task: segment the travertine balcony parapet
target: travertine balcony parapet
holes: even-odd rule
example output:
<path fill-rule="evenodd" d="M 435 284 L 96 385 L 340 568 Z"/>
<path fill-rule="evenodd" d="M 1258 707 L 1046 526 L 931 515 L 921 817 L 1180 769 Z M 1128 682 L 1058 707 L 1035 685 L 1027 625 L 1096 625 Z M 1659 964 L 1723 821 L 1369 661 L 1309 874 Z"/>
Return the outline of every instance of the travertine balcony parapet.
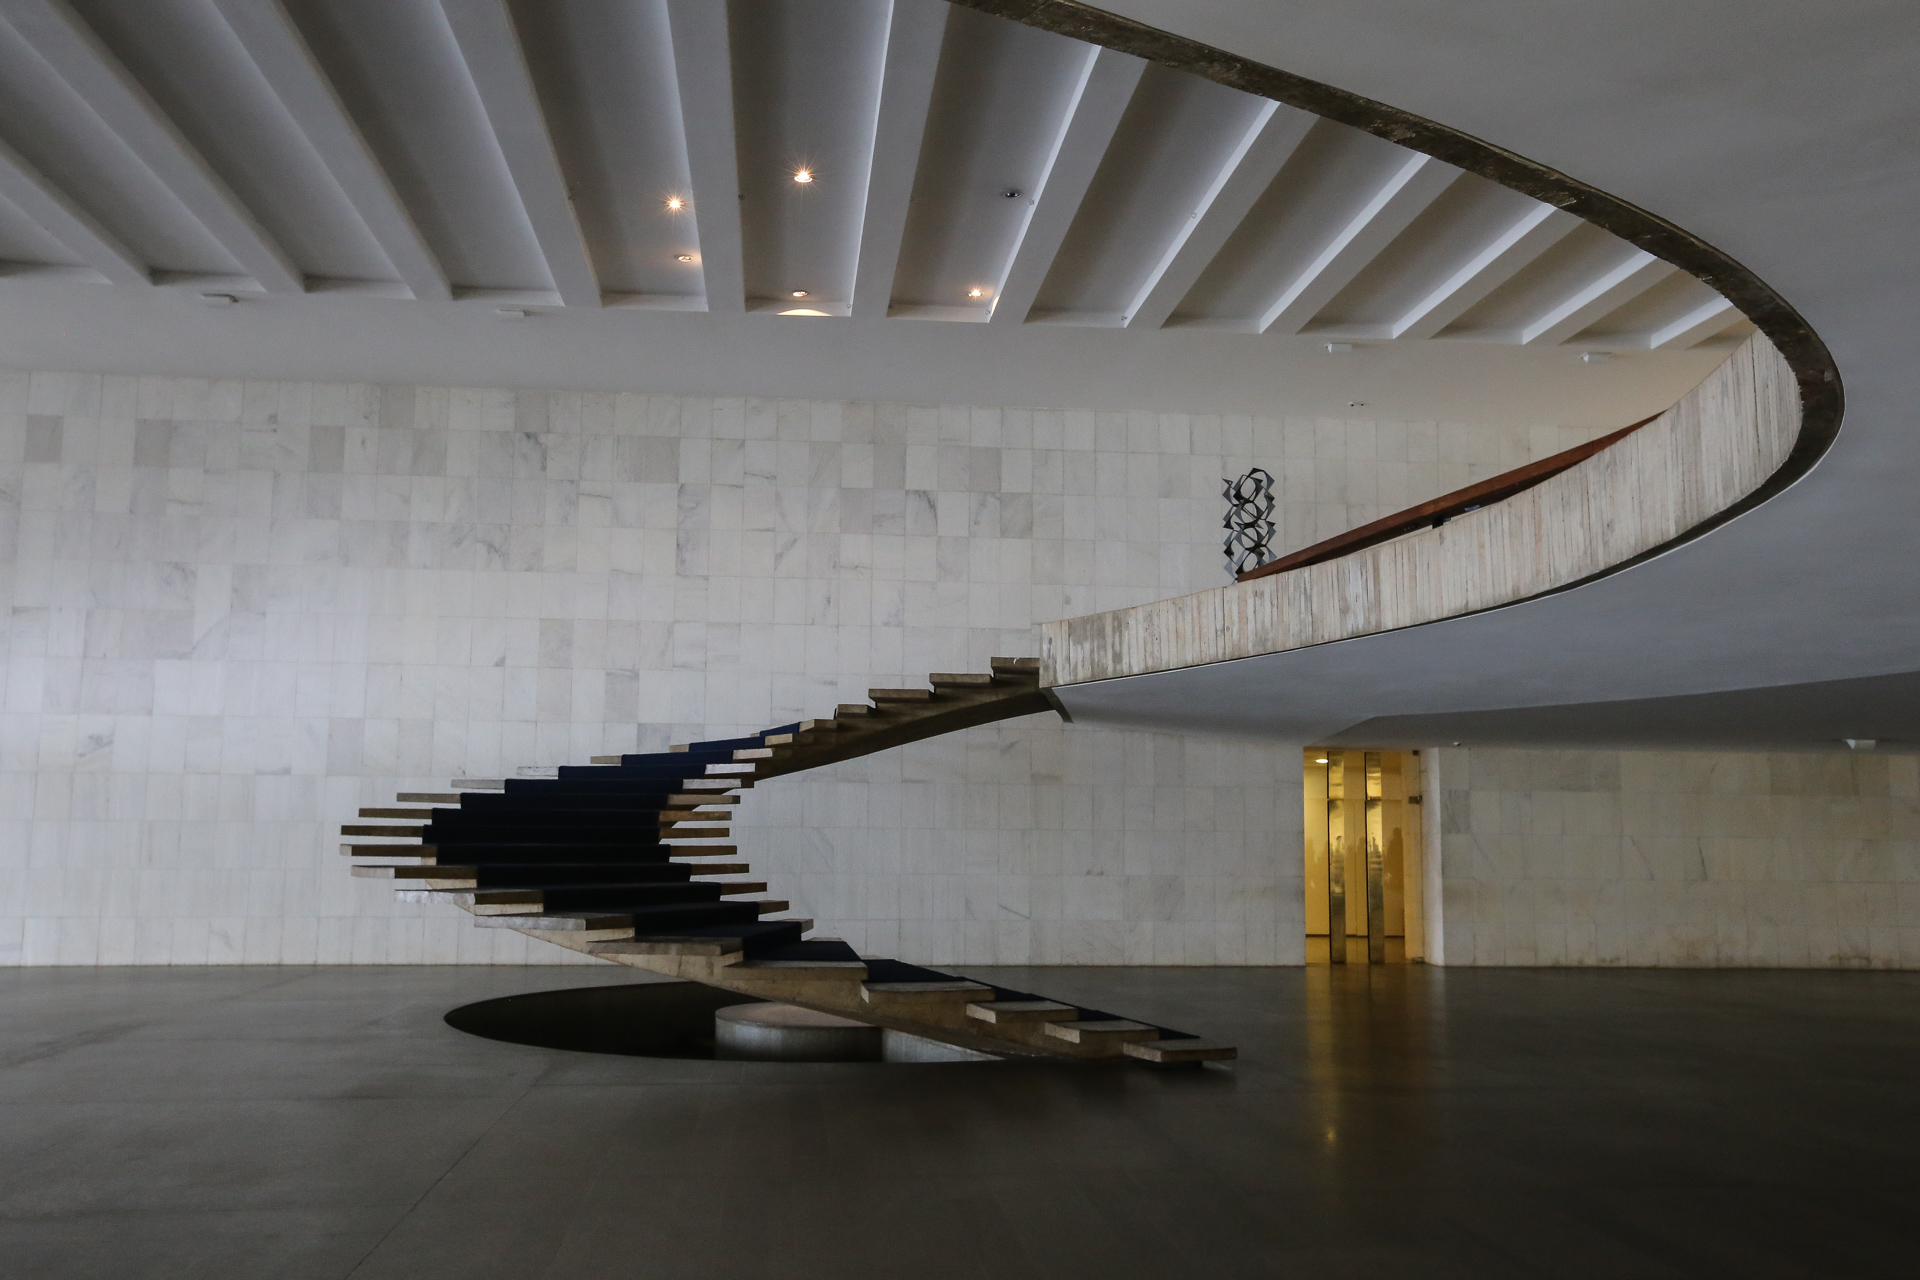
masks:
<path fill-rule="evenodd" d="M 1755 335 L 1664 415 L 1598 454 L 1519 494 L 1447 522 L 1331 561 L 1153 603 L 1042 625 L 1042 674 L 1046 685 L 1066 685 L 1252 657 L 1408 627 L 1520 602 L 1605 575 L 1685 539 L 1754 494 L 1787 462 L 1800 430 L 1803 401 L 1792 369 L 1763 335 Z"/>

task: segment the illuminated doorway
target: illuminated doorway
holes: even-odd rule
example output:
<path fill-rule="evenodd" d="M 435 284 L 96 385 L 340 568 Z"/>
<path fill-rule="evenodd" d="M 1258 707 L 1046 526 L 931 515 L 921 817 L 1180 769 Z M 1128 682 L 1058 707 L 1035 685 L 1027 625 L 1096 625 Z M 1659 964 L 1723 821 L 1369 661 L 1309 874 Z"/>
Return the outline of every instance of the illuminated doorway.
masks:
<path fill-rule="evenodd" d="M 1307 749 L 1304 759 L 1306 961 L 1310 964 L 1393 964 L 1424 960 L 1423 863 L 1421 853 L 1420 755 L 1415 751 Z"/>

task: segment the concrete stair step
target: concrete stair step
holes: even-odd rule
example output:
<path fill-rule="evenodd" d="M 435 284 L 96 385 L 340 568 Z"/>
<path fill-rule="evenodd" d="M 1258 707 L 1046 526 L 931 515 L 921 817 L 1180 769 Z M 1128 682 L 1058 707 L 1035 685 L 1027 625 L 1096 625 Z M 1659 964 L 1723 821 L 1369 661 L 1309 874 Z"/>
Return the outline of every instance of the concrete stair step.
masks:
<path fill-rule="evenodd" d="M 340 855 L 351 857 L 415 857 L 431 862 L 437 855 L 438 846 L 418 843 L 409 844 L 403 843 L 378 844 L 344 843 L 339 846 Z"/>
<path fill-rule="evenodd" d="M 869 698 L 875 705 L 924 703 L 931 702 L 935 695 L 930 689 L 869 689 L 868 694 Z"/>
<path fill-rule="evenodd" d="M 624 914 L 588 913 L 573 913 L 564 915 L 478 916 L 474 919 L 475 926 L 510 928 L 543 932 L 565 932 L 581 941 L 611 941 L 633 936 L 633 918 Z"/>
<path fill-rule="evenodd" d="M 862 986 L 863 999 L 877 1008 L 894 1005 L 929 1004 L 952 1007 L 980 1002 L 982 996 L 991 996 L 993 989 L 987 985 L 962 979 L 945 981 L 901 982 L 869 982 Z"/>
<path fill-rule="evenodd" d="M 369 807 L 358 810 L 358 816 L 364 818 L 389 818 L 393 819 L 416 818 L 424 822 L 431 821 L 434 815 L 434 810 L 430 808 L 398 807 Z"/>
<path fill-rule="evenodd" d="M 1137 1022 L 1115 1019 L 1114 1020 L 1049 1022 L 1045 1028 L 1045 1034 L 1079 1045 L 1119 1045 L 1129 1041 L 1157 1040 L 1160 1036 L 1159 1028 Z"/>
<path fill-rule="evenodd" d="M 1237 1058 L 1237 1048 L 1220 1043 L 1195 1039 L 1174 1039 L 1131 1042 L 1124 1045 L 1123 1054 L 1154 1063 L 1164 1064 L 1232 1060 Z"/>
<path fill-rule="evenodd" d="M 1074 1020 L 1079 1012 L 1075 1006 L 1047 1000 L 999 1001 L 967 1004 L 965 1012 L 969 1018 L 992 1024 L 1023 1025 Z"/>
<path fill-rule="evenodd" d="M 438 793 L 404 792 L 396 794 L 396 800 L 402 803 L 414 803 L 436 805 L 458 805 L 463 797 L 458 793 Z"/>
<path fill-rule="evenodd" d="M 357 836 L 419 837 L 427 824 L 402 825 L 346 824 L 340 828 L 340 835 Z"/>
<path fill-rule="evenodd" d="M 350 867 L 350 874 L 355 878 L 388 879 L 398 881 L 475 881 L 479 873 L 476 867 L 429 865 L 372 865 L 363 864 Z"/>

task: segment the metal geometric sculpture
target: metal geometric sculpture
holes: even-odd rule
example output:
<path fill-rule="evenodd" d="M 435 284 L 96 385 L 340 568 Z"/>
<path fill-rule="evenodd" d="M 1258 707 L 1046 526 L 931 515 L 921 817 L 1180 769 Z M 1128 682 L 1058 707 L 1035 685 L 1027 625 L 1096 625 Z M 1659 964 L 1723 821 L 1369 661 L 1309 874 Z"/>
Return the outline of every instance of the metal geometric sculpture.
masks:
<path fill-rule="evenodd" d="M 1275 507 L 1272 476 L 1262 469 L 1253 468 L 1234 481 L 1223 480 L 1223 497 L 1230 504 L 1221 526 L 1229 531 L 1223 545 L 1228 577 L 1233 578 L 1274 558 L 1269 545 L 1276 529 L 1271 517 Z"/>

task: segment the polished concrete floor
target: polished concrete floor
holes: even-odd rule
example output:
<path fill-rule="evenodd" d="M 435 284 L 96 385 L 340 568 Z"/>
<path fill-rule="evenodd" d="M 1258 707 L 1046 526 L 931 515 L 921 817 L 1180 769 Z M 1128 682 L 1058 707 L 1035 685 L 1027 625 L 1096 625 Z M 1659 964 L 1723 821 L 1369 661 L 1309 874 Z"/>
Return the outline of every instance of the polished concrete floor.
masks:
<path fill-rule="evenodd" d="M 0 983 L 0 1274 L 38 1280 L 636 1277 L 652 1280 L 1145 1278 L 1915 1276 L 1920 1265 L 1920 974 L 1387 969 L 1384 970 L 1124 969 L 974 970 L 1010 983 L 1236 1040 L 1244 1055 L 1233 1068 L 1186 1072 L 981 1065 L 794 1065 L 627 1058 L 543 1050 L 469 1037 L 441 1023 L 452 1005 L 510 993 L 633 979 L 630 971 L 476 968 L 10 970 Z"/>

